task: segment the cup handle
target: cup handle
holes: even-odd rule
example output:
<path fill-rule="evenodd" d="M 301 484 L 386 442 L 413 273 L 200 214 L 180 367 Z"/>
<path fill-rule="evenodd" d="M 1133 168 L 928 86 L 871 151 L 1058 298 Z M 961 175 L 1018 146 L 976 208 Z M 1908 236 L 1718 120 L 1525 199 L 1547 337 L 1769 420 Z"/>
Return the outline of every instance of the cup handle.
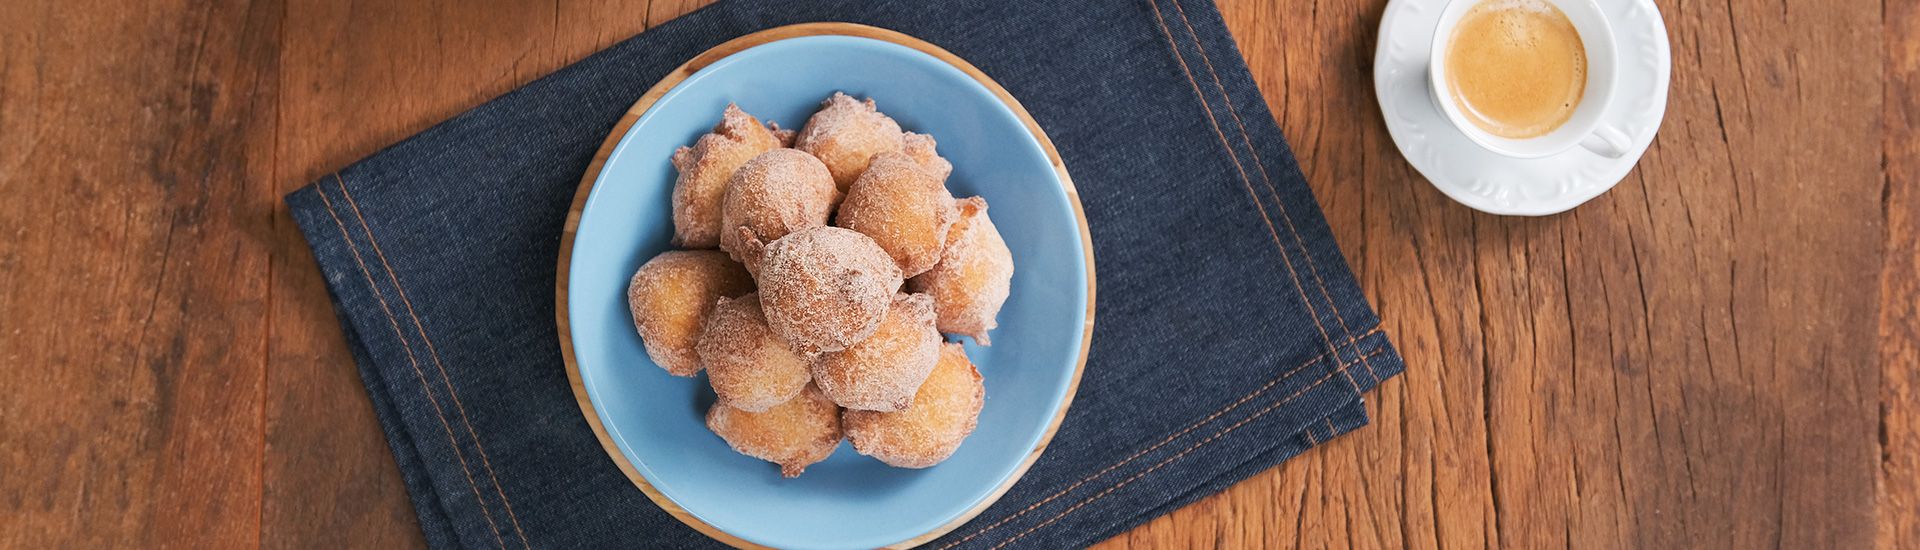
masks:
<path fill-rule="evenodd" d="M 1624 133 L 1612 125 L 1600 124 L 1594 132 L 1582 140 L 1580 145 L 1590 151 L 1607 158 L 1618 158 L 1623 157 L 1631 143 Z"/>

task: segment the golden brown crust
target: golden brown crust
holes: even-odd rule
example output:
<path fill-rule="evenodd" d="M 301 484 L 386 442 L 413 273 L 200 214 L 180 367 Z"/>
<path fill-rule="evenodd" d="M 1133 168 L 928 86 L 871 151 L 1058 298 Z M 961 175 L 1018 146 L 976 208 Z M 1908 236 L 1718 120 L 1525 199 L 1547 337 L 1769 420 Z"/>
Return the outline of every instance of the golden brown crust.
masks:
<path fill-rule="evenodd" d="M 874 239 L 895 261 L 905 276 L 912 277 L 933 268 L 939 261 L 946 246 L 950 229 L 959 216 L 952 197 L 939 179 L 924 170 L 906 154 L 885 153 L 875 156 L 868 169 L 850 188 L 835 221 L 838 226 L 860 232 Z"/>
<path fill-rule="evenodd" d="M 897 266 L 873 240 L 855 231 L 832 227 L 816 227 L 792 233 L 770 244 L 748 239 L 744 250 L 761 258 L 758 275 L 761 305 L 771 328 L 797 352 L 804 355 L 841 350 L 870 336 L 879 325 L 903 280 Z"/>
<path fill-rule="evenodd" d="M 971 364 L 960 344 L 942 345 L 938 363 L 917 392 L 910 407 L 898 412 L 847 410 L 843 413 L 844 428 L 856 451 L 896 467 L 913 468 L 930 467 L 950 457 L 977 426 L 978 416 L 984 405 L 984 385 L 978 370 Z"/>
<path fill-rule="evenodd" d="M 812 116 L 796 137 L 794 147 L 817 157 L 828 167 L 839 189 L 843 191 L 865 171 L 871 158 L 878 153 L 900 151 L 903 146 L 903 132 L 895 121 L 878 111 L 872 99 L 861 101 L 839 92 L 822 102 L 823 108 Z"/>
<path fill-rule="evenodd" d="M 774 462 L 788 478 L 829 457 L 842 439 L 851 438 L 857 451 L 895 467 L 926 468 L 950 458 L 976 427 L 984 402 L 984 382 L 961 345 L 943 343 L 941 332 L 965 335 L 984 345 L 1010 292 L 1012 253 L 988 217 L 984 198 L 954 199 L 944 185 L 954 166 L 939 154 L 934 137 L 905 131 L 874 104 L 835 92 L 797 133 L 761 122 L 730 103 L 711 132 L 674 152 L 671 161 L 679 173 L 671 196 L 675 245 L 687 248 L 719 247 L 720 251 L 677 251 L 660 254 L 637 271 L 628 288 L 629 304 L 649 355 L 672 375 L 692 376 L 704 368 L 718 398 L 706 413 L 706 425 L 739 453 Z"/>
<path fill-rule="evenodd" d="M 936 141 L 930 135 L 906 132 L 903 139 L 903 152 L 928 173 L 932 175 L 938 180 L 944 182 L 952 172 L 952 164 L 936 153 Z"/>
<path fill-rule="evenodd" d="M 780 128 L 779 123 L 768 121 L 767 127 L 777 141 L 777 148 L 792 148 L 798 133 L 794 130 Z"/>
<path fill-rule="evenodd" d="M 638 270 L 630 281 L 627 296 L 636 328 L 650 357 L 670 374 L 677 376 L 692 376 L 702 368 L 695 347 L 706 319 L 717 298 L 741 295 L 753 291 L 752 279 L 743 268 L 718 251 L 667 251 L 651 259 Z"/>
<path fill-rule="evenodd" d="M 872 335 L 842 351 L 822 354 L 814 362 L 812 372 L 816 383 L 828 397 L 841 406 L 852 409 L 896 411 L 910 406 L 915 392 L 939 359 L 941 338 L 934 326 L 934 314 L 932 300 L 924 294 L 898 294 L 893 299 L 882 322 Z"/>
<path fill-rule="evenodd" d="M 745 253 L 740 228 L 745 228 L 760 241 L 772 241 L 798 230 L 826 225 L 840 194 L 824 164 L 809 154 L 793 149 L 771 149 L 755 157 L 736 170 L 727 186 L 721 208 L 722 229 L 718 246 L 737 261 L 743 262 L 750 272 L 757 272 L 757 258 Z"/>
<path fill-rule="evenodd" d="M 672 214 L 675 230 L 673 243 L 688 248 L 713 248 L 719 244 L 721 224 L 721 204 L 727 184 L 735 171 L 749 160 L 768 150 L 780 147 L 784 136 L 792 133 L 760 125 L 759 121 L 730 103 L 723 113 L 722 120 L 707 134 L 702 135 L 691 147 L 679 147 L 671 157 L 671 163 L 679 172 L 672 193 Z"/>
<path fill-rule="evenodd" d="M 910 291 L 927 293 L 933 297 L 938 317 L 937 325 L 941 332 L 968 335 L 981 345 L 989 345 L 988 332 L 997 326 L 997 315 L 1009 295 L 1014 266 L 1010 251 L 987 215 L 987 203 L 979 196 L 958 201 L 959 219 L 949 232 L 942 260 L 930 270 L 911 279 L 908 284 Z"/>
<path fill-rule="evenodd" d="M 736 298 L 720 298 L 710 314 L 696 348 L 702 365 L 707 369 L 710 383 L 719 397 L 739 409 L 755 412 L 764 411 L 799 395 L 810 379 L 810 365 L 806 359 L 793 352 L 768 328 L 756 294 L 749 294 Z"/>
<path fill-rule="evenodd" d="M 792 478 L 801 475 L 807 467 L 829 457 L 844 436 L 838 408 L 815 388 L 808 385 L 799 396 L 761 412 L 750 412 L 732 406 L 724 399 L 715 402 L 708 412 L 706 420 L 709 429 L 726 441 L 734 450 L 743 454 L 778 464 L 784 477 Z"/>

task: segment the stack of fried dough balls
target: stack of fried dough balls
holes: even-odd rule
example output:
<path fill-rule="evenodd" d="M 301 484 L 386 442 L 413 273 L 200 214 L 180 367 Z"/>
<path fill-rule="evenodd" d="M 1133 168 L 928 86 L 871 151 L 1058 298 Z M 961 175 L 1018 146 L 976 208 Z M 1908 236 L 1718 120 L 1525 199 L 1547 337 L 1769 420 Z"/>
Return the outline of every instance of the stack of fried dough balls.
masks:
<path fill-rule="evenodd" d="M 1010 251 L 987 216 L 984 198 L 955 199 L 944 186 L 953 166 L 937 154 L 933 137 L 904 131 L 873 102 L 835 92 L 796 134 L 762 122 L 731 104 L 713 129 L 670 158 L 679 175 L 672 194 L 675 249 L 648 260 L 632 278 L 627 295 L 635 324 L 650 357 L 671 375 L 692 377 L 704 369 L 718 398 L 707 413 L 707 426 L 738 452 L 777 464 L 789 478 L 831 455 L 842 439 L 851 439 L 856 451 L 897 467 L 925 469 L 950 457 L 975 427 L 985 399 L 982 378 L 960 344 L 946 342 L 941 333 L 965 335 L 984 345 L 1009 292 L 1013 265 Z"/>

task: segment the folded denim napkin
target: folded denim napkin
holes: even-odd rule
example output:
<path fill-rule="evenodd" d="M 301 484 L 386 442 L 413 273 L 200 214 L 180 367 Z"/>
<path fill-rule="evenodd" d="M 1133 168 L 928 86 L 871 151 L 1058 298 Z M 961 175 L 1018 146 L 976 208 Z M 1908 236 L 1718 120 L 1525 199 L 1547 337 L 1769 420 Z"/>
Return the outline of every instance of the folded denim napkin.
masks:
<path fill-rule="evenodd" d="M 1214 6 L 1205 0 L 864 2 L 724 2 L 662 25 L 454 118 L 305 187 L 286 198 L 324 273 L 363 380 L 402 471 L 427 540 L 436 547 L 716 546 L 656 507 L 620 473 L 584 421 L 564 372 L 555 325 L 555 263 L 569 203 L 595 151 L 624 111 L 667 71 L 711 46 L 764 28 L 811 21 L 846 21 L 894 29 L 934 43 L 970 61 L 1018 97 L 1055 142 L 1079 189 L 1098 262 L 1098 319 L 1084 376 L 1069 413 L 1045 454 L 998 503 L 929 547 L 1076 546 L 1091 544 L 1214 492 L 1368 422 L 1360 394 L 1403 368 L 1335 244 L 1305 180 Z"/>

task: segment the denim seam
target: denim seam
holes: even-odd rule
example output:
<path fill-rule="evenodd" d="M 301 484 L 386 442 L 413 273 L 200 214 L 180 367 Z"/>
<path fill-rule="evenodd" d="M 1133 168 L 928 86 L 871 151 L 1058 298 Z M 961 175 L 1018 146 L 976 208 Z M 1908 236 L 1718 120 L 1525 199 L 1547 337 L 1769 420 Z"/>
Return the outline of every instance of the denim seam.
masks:
<path fill-rule="evenodd" d="M 483 465 L 509 517 L 511 523 L 524 547 L 532 548 L 521 526 L 490 462 L 490 458 L 470 420 L 430 337 L 424 329 L 423 323 L 419 320 L 404 288 L 398 280 L 370 227 L 338 172 L 334 174 L 337 184 L 358 221 L 390 280 L 394 285 L 418 333 L 425 344 L 462 421 L 464 426 L 473 440 Z"/>
<path fill-rule="evenodd" d="M 1099 500 L 1125 486 L 1217 440 L 1227 434 L 1287 404 L 1330 379 L 1337 373 L 1343 373 L 1354 364 L 1349 363 L 1342 366 L 1334 373 L 1329 373 L 1284 399 L 1266 407 L 1239 421 L 1226 427 L 1176 454 L 1112 486 L 1093 496 L 1081 501 L 1046 520 L 994 546 L 989 550 L 996 550 L 1020 539 L 1063 518 L 1077 510 Z M 1364 358 L 1384 353 L 1389 349 L 1383 347 L 1360 357 Z"/>
<path fill-rule="evenodd" d="M 951 548 L 981 535 L 1070 493 L 1082 486 L 1160 448 L 1259 397 L 1305 368 L 1333 355 L 1335 362 L 1339 363 L 1338 355 L 1324 352 L 1290 369 L 1232 403 L 1193 423 L 1166 438 L 1074 483 L 1018 512 L 977 530 L 941 548 Z M 1355 345 L 1358 341 L 1380 331 L 1377 327 L 1367 333 L 1346 342 L 1341 347 Z"/>
<path fill-rule="evenodd" d="M 1220 79 L 1202 43 L 1185 12 L 1180 0 L 1170 0 L 1178 13 L 1222 97 L 1229 113 L 1235 122 L 1242 141 L 1246 146 L 1254 163 L 1296 243 L 1300 248 L 1321 294 L 1333 311 L 1342 329 L 1350 336 L 1352 331 L 1337 303 L 1330 295 L 1310 251 L 1306 247 L 1284 203 L 1279 196 L 1261 159 L 1248 134 L 1243 119 L 1239 116 L 1229 93 Z M 1364 357 L 1363 361 L 1376 386 L 1380 382 L 1377 371 Z"/>
<path fill-rule="evenodd" d="M 1200 103 L 1210 125 L 1227 154 L 1227 159 L 1234 167 L 1256 209 L 1269 230 L 1270 235 L 1287 269 L 1291 281 L 1330 352 L 1337 354 L 1333 339 L 1320 319 L 1318 312 L 1306 292 L 1288 251 L 1278 236 L 1276 228 L 1262 201 L 1251 184 L 1251 180 L 1213 111 L 1204 91 L 1198 83 L 1191 68 L 1186 62 L 1174 35 L 1157 0 L 1149 0 L 1150 6 L 1174 57 Z M 1347 383 L 1357 392 L 1360 387 L 1351 375 L 1342 371 Z"/>
<path fill-rule="evenodd" d="M 366 280 L 369 290 L 373 293 L 416 373 L 424 393 L 443 427 L 451 448 L 465 475 L 470 488 L 499 547 L 505 549 L 504 541 L 485 501 L 481 494 L 451 426 L 433 393 L 397 321 L 361 256 L 355 243 L 326 194 L 322 186 L 315 186 L 315 190 L 322 200 L 324 206 L 340 231 L 344 242 Z"/>

